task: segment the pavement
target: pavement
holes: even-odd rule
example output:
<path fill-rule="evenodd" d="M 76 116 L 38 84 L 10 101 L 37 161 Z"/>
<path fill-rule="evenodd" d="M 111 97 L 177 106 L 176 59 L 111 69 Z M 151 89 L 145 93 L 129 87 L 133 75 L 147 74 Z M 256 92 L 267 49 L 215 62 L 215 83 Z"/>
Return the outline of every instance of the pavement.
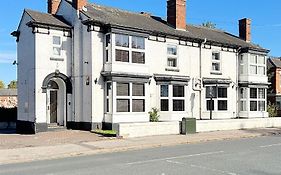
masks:
<path fill-rule="evenodd" d="M 155 136 L 135 138 L 129 138 L 125 139 L 104 137 L 90 132 L 81 131 L 65 130 L 41 133 L 34 135 L 19 135 L 17 134 L 0 132 L 0 165 L 15 163 L 29 162 L 33 161 L 55 159 L 68 157 L 88 155 L 133 150 L 166 146 L 170 146 L 184 144 L 191 144 L 210 141 L 227 140 L 275 135 L 281 135 L 281 128 L 263 128 L 261 129 L 236 130 L 199 133 L 187 135 L 173 135 Z"/>

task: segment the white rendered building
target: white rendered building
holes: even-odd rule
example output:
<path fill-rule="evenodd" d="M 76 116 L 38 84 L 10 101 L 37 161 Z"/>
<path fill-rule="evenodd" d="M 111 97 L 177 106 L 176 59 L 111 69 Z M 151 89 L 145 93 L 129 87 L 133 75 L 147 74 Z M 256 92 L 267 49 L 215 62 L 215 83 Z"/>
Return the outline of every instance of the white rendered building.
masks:
<path fill-rule="evenodd" d="M 239 20 L 240 32 L 239 38 L 224 31 L 197 26 L 187 25 L 185 16 L 186 6 L 185 0 L 167 0 L 167 21 L 146 13 L 135 13 L 89 3 L 85 0 L 48 0 L 48 14 L 25 9 L 18 29 L 11 34 L 17 38 L 18 46 L 18 115 L 17 130 L 21 133 L 33 133 L 47 130 L 49 126 L 54 124 L 74 129 L 88 130 L 105 127 L 111 128 L 115 123 L 130 122 L 149 122 L 149 111 L 154 107 L 159 108 L 160 121 L 180 121 L 184 116 L 199 119 L 210 119 L 210 111 L 212 111 L 211 119 L 222 119 L 267 117 L 266 106 L 266 90 L 268 85 L 266 71 L 266 59 L 268 51 L 250 42 L 250 29 L 251 21 L 247 19 Z"/>

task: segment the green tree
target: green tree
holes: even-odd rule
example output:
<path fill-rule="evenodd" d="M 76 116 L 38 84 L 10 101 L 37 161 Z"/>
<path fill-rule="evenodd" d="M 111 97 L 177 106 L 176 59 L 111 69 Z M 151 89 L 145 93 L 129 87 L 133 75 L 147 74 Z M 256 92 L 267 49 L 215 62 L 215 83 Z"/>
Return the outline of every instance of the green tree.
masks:
<path fill-rule="evenodd" d="M 5 85 L 3 81 L 1 79 L 0 82 L 0 89 L 6 88 L 5 87 Z"/>
<path fill-rule="evenodd" d="M 12 80 L 8 86 L 8 89 L 16 89 L 17 87 L 17 81 L 13 80 L 13 82 Z"/>
<path fill-rule="evenodd" d="M 203 28 L 204 27 L 211 28 L 211 29 L 215 29 L 216 28 L 216 24 L 213 23 L 209 21 L 208 21 L 204 23 L 202 23 Z"/>

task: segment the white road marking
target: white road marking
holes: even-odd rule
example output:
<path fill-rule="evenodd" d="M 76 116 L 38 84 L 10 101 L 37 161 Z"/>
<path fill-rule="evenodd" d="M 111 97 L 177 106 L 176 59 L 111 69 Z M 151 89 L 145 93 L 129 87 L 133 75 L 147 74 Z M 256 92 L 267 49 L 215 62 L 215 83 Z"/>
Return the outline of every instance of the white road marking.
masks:
<path fill-rule="evenodd" d="M 276 146 L 281 146 L 281 143 L 276 143 L 278 144 L 274 144 L 268 145 L 260 146 L 260 148 L 264 148 Z"/>
<path fill-rule="evenodd" d="M 217 172 L 228 175 L 239 175 L 239 174 L 227 171 L 215 169 L 213 168 L 209 168 L 204 166 L 191 164 L 190 166 L 193 167 L 203 169 L 212 171 Z"/>
<path fill-rule="evenodd" d="M 165 161 L 174 159 L 183 158 L 193 157 L 200 156 L 205 156 L 210 155 L 223 153 L 225 151 L 218 151 L 214 152 L 209 152 L 194 154 L 186 155 L 171 157 L 163 158 L 155 159 L 140 161 L 132 162 L 126 164 L 128 165 L 130 165 L 141 164 L 154 162 L 161 161 Z"/>

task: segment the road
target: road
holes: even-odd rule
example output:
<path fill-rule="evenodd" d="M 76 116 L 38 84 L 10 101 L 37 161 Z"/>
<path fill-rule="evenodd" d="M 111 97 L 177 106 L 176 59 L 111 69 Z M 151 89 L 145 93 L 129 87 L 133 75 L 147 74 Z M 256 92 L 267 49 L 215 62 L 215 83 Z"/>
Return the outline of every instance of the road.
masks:
<path fill-rule="evenodd" d="M 4 165 L 0 166 L 0 175 L 96 175 L 110 174 L 121 175 L 181 175 L 185 174 L 196 175 L 281 175 L 281 136 L 268 136 L 263 137 L 235 140 L 230 140 L 183 145 L 168 147 L 157 148 L 133 151 L 86 156 L 82 156 L 60 159 L 17 164 Z"/>

